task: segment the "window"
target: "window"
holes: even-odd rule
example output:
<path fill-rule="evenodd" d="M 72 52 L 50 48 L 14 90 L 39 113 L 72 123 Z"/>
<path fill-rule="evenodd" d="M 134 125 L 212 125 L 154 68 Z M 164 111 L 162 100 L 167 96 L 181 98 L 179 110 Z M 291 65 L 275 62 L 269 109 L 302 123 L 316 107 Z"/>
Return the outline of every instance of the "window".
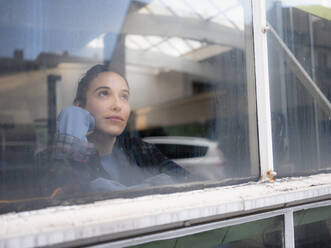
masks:
<path fill-rule="evenodd" d="M 295 5 L 292 1 L 267 1 L 267 18 L 271 29 L 268 35 L 269 69 L 271 100 L 271 113 L 275 170 L 282 176 L 307 174 L 320 171 L 330 170 L 331 127 L 330 116 L 330 89 L 329 76 L 330 68 L 327 59 L 331 49 L 331 41 L 328 34 L 331 24 L 330 19 L 323 14 L 330 13 L 329 6 L 322 4 L 314 6 L 315 2 L 307 1 Z"/>
<path fill-rule="evenodd" d="M 55 1 L 48 0 L 14 1 L 0 3 L 0 139 L 0 246 L 15 247 L 59 246 L 64 247 L 202 247 L 287 247 L 327 246 L 330 242 L 331 179 L 329 172 L 330 124 L 329 43 L 330 5 L 325 1 L 260 0 L 202 1 L 145 0 Z M 97 75 L 83 76 L 90 67 Z M 89 85 L 76 84 L 83 78 Z M 104 116 L 101 110 L 112 109 Z"/>
<path fill-rule="evenodd" d="M 330 215 L 330 206 L 312 209 L 298 211 L 294 213 L 294 221 L 295 229 L 294 227 L 295 237 L 295 247 L 326 247 L 330 244 L 331 240 L 330 233 L 330 222 L 331 220 Z"/>
<path fill-rule="evenodd" d="M 110 193 L 100 199 L 112 198 L 119 196 L 115 191 L 132 191 L 134 196 L 135 189 L 181 183 L 201 183 L 201 188 L 209 182 L 218 185 L 259 179 L 259 171 L 253 55 L 251 1 L 230 0 L 225 3 L 217 1 L 195 1 L 191 4 L 185 1 L 94 1 L 84 0 L 79 3 L 64 1 L 36 1 L 29 2 L 12 1 L 2 3 L 0 50 L 1 63 L 0 88 L 1 99 L 0 118 L 1 140 L 1 161 L 0 165 L 1 199 L 6 202 L 24 204 L 32 199 L 51 201 L 60 195 L 71 200 L 84 196 L 84 202 L 94 199 L 97 192 Z M 131 113 L 125 130 L 121 135 L 122 139 L 139 138 L 138 143 L 121 143 L 119 137 L 114 147 L 126 148 L 124 157 L 97 156 L 101 162 L 90 163 L 91 167 L 81 166 L 70 162 L 76 154 L 83 161 L 85 155 L 78 152 L 82 144 L 67 146 L 68 138 L 60 139 L 57 135 L 61 122 L 59 115 L 61 110 L 73 104 L 78 82 L 87 70 L 96 64 L 103 64 L 124 76 L 129 84 Z M 188 174 L 184 181 L 170 178 L 166 166 L 157 159 L 161 156 L 153 150 L 152 156 L 143 150 L 142 140 L 149 142 Z M 99 130 L 101 122 L 89 106 L 84 106 L 96 120 L 95 130 Z M 32 203 L 29 208 L 17 207 L 23 210 L 37 208 L 45 204 Z M 95 143 L 96 151 L 105 155 L 97 141 L 90 142 Z M 71 158 L 56 154 L 71 150 Z M 67 195 L 64 185 L 73 185 Z M 59 161 L 55 166 L 51 162 L 54 156 Z M 106 178 L 97 173 L 104 170 Z M 146 166 L 150 161 L 153 168 Z M 76 125 L 73 130 L 81 130 Z M 87 139 L 83 134 L 80 140 Z"/>

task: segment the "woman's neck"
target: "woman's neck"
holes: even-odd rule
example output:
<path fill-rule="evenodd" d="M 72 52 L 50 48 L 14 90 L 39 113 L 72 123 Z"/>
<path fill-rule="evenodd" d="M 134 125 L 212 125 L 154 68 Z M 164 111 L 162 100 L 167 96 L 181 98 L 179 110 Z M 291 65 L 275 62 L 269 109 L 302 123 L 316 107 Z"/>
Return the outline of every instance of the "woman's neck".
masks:
<path fill-rule="evenodd" d="M 108 134 L 97 132 L 93 132 L 92 134 L 88 136 L 88 141 L 94 144 L 95 147 L 101 156 L 104 155 L 112 153 L 113 148 L 116 141 L 116 136 L 112 136 Z"/>

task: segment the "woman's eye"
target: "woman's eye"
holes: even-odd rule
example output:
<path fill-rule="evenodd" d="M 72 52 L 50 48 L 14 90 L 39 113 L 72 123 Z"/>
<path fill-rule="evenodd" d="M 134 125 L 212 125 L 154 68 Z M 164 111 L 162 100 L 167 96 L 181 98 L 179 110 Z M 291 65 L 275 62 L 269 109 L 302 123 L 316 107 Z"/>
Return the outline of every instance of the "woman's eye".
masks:
<path fill-rule="evenodd" d="M 129 97 L 128 95 L 122 95 L 121 98 L 126 101 L 128 101 Z"/>
<path fill-rule="evenodd" d="M 100 91 L 98 94 L 98 96 L 107 96 L 108 94 L 108 92 L 106 91 Z"/>

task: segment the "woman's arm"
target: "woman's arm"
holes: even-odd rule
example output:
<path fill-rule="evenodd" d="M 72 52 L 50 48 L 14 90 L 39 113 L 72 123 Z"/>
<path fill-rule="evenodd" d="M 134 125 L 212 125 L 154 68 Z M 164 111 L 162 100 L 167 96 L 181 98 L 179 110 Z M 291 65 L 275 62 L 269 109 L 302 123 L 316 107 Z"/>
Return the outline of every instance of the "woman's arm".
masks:
<path fill-rule="evenodd" d="M 87 142 L 86 134 L 94 129 L 95 125 L 95 120 L 93 116 L 86 110 L 80 107 L 74 106 L 69 106 L 71 107 L 64 108 L 61 112 L 58 117 L 58 132 L 59 134 L 63 134 L 75 137 L 85 142 Z"/>
<path fill-rule="evenodd" d="M 91 167 L 91 160 L 97 160 L 98 156 L 93 144 L 87 142 L 86 135 L 88 131 L 94 128 L 95 121 L 92 115 L 87 111 L 79 107 L 71 106 L 62 110 L 58 118 L 58 131 L 56 135 L 54 144 L 45 151 L 37 155 L 37 161 L 39 165 L 39 168 L 44 168 L 43 185 L 45 192 L 49 193 L 59 187 L 67 193 L 72 192 L 76 192 L 87 191 L 89 186 L 89 182 L 95 178 L 96 171 Z"/>

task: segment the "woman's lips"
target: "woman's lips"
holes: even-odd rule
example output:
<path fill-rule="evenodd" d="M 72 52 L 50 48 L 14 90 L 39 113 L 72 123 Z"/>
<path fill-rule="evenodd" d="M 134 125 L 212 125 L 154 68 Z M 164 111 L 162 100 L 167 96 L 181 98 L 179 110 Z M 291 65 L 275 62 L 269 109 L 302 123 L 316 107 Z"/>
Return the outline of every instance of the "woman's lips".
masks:
<path fill-rule="evenodd" d="M 114 122 L 123 122 L 124 120 L 122 117 L 118 116 L 110 116 L 106 117 L 106 119 Z"/>

